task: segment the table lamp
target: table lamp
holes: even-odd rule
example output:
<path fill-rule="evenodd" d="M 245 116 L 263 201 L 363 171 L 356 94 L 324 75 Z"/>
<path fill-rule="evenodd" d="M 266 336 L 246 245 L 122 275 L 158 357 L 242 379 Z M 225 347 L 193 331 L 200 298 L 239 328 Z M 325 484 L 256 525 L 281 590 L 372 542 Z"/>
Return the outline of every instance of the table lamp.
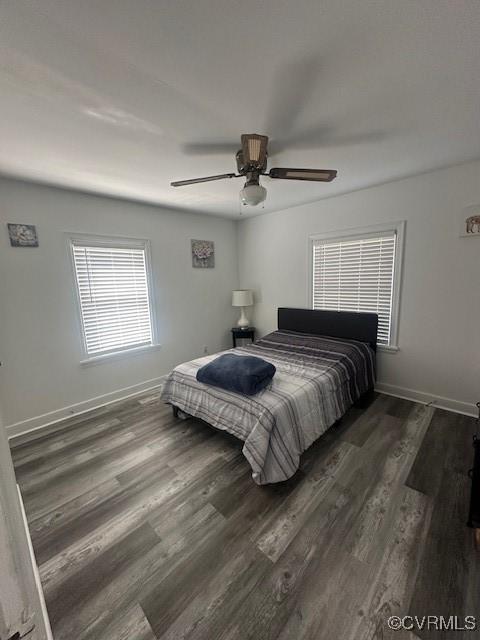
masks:
<path fill-rule="evenodd" d="M 245 308 L 253 305 L 253 295 L 251 290 L 234 290 L 232 294 L 232 306 L 241 308 L 241 314 L 239 319 L 237 323 L 238 327 L 243 328 L 247 328 L 249 325 L 249 321 L 247 317 L 245 312 Z"/>

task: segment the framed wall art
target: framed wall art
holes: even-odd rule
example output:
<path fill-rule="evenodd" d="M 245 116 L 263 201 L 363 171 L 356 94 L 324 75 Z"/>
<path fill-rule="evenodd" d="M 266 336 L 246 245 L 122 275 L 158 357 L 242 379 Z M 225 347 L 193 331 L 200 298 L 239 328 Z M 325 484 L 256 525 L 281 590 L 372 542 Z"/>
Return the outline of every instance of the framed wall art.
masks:
<path fill-rule="evenodd" d="M 34 225 L 26 224 L 8 223 L 8 229 L 11 247 L 37 247 L 39 246 L 36 228 Z"/>
<path fill-rule="evenodd" d="M 213 268 L 215 265 L 215 259 L 214 242 L 207 240 L 199 240 L 191 239 L 192 268 Z"/>
<path fill-rule="evenodd" d="M 480 237 L 480 205 L 473 205 L 463 209 L 460 213 L 459 218 L 459 235 L 462 237 Z"/>

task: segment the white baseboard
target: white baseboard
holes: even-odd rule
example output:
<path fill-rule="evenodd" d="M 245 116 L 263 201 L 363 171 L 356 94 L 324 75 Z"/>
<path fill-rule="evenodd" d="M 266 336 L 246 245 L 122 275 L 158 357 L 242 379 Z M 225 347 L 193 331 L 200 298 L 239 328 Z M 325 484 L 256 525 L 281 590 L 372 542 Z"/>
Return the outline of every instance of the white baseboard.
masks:
<path fill-rule="evenodd" d="M 375 387 L 376 391 L 385 394 L 424 404 L 428 404 L 438 408 L 447 410 L 453 412 L 475 417 L 478 417 L 478 411 L 474 403 L 467 403 L 421 391 L 384 383 L 378 382 Z"/>
<path fill-rule="evenodd" d="M 160 386 L 166 378 L 166 375 L 152 379 L 112 392 L 105 394 L 38 416 L 6 426 L 7 435 L 9 439 L 37 431 L 70 417 L 83 414 L 87 412 L 140 394 Z"/>

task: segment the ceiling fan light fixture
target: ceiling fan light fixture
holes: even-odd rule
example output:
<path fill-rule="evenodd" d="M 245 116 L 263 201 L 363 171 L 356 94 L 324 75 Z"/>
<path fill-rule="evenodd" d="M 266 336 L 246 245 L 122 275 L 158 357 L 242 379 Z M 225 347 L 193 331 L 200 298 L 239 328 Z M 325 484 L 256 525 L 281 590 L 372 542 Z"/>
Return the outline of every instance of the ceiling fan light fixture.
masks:
<path fill-rule="evenodd" d="M 240 199 L 243 205 L 256 206 L 261 203 L 265 201 L 267 195 L 267 191 L 264 187 L 259 184 L 247 184 L 241 189 L 240 194 Z"/>

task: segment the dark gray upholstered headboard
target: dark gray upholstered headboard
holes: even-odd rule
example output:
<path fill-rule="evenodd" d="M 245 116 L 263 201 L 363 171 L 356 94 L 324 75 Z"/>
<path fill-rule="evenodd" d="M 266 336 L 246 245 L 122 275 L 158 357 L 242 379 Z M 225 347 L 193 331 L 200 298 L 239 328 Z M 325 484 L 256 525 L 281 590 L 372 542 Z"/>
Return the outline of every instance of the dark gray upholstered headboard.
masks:
<path fill-rule="evenodd" d="M 278 329 L 310 334 L 328 336 L 356 340 L 369 343 L 376 352 L 377 340 L 378 315 L 374 313 L 365 313 L 319 310 L 288 308 L 278 308 Z"/>

